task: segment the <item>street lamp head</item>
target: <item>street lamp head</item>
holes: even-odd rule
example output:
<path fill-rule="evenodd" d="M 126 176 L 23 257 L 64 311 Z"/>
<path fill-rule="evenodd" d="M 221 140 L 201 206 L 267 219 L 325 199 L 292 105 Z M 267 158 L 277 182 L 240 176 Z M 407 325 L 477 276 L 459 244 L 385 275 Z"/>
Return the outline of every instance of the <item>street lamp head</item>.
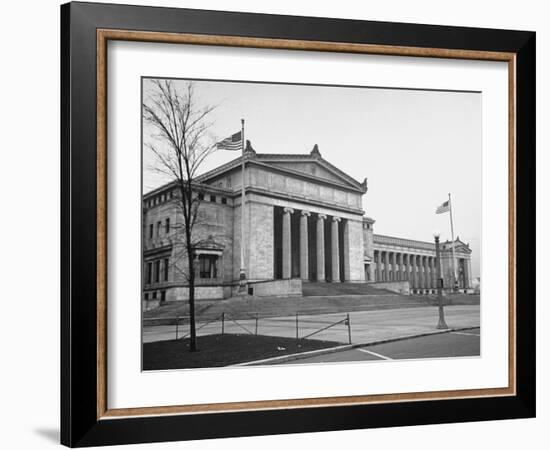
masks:
<path fill-rule="evenodd" d="M 436 231 L 433 232 L 433 234 L 434 238 L 439 239 L 440 237 L 440 232 L 436 230 Z"/>

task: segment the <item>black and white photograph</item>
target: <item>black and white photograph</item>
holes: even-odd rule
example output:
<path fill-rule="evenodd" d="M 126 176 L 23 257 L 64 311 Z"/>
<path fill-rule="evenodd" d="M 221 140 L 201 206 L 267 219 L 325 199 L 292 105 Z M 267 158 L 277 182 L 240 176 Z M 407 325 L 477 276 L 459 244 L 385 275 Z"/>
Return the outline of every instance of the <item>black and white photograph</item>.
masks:
<path fill-rule="evenodd" d="M 378 362 L 438 358 L 476 358 L 481 356 L 481 305 L 482 101 L 481 92 L 336 85 L 318 85 L 142 76 L 141 85 L 142 197 L 135 202 L 142 211 L 141 336 L 143 371 L 296 364 Z"/>

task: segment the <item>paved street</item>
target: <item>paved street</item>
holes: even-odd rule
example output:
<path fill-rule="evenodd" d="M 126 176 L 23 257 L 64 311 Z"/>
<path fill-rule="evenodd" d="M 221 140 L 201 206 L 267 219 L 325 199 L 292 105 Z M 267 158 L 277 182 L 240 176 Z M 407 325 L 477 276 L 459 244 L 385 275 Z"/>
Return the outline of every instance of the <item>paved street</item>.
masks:
<path fill-rule="evenodd" d="M 433 306 L 385 310 L 349 312 L 352 343 L 366 343 L 433 332 L 438 321 L 438 308 Z M 331 327 L 314 335 L 309 338 L 339 342 L 349 344 L 348 326 L 343 322 L 347 316 L 345 312 L 336 314 L 298 315 L 298 336 L 303 338 L 326 327 Z M 479 327 L 480 323 L 480 314 L 479 305 L 454 305 L 445 307 L 445 315 L 448 326 L 454 328 Z M 257 334 L 271 336 L 296 337 L 296 316 L 260 318 L 257 323 Z M 143 343 L 173 339 L 176 335 L 176 325 L 158 325 L 144 328 Z M 233 321 L 228 314 L 223 323 L 224 333 L 239 334 L 247 333 L 256 334 L 256 318 Z M 219 319 L 209 323 L 197 323 L 197 336 L 222 333 L 222 323 Z M 188 332 L 188 324 L 179 324 L 177 332 L 178 337 L 182 339 Z"/>
<path fill-rule="evenodd" d="M 432 335 L 359 348 L 285 362 L 280 364 L 301 364 L 358 361 L 392 360 L 447 357 L 480 356 L 480 328 L 457 332 L 452 332 Z"/>

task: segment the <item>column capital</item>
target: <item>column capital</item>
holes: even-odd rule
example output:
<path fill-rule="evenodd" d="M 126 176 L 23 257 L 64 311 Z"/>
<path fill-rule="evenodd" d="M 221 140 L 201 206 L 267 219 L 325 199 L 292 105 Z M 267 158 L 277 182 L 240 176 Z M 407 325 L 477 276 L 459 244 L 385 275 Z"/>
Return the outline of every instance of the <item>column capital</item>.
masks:
<path fill-rule="evenodd" d="M 324 220 L 328 217 L 324 214 L 318 214 L 318 220 Z"/>
<path fill-rule="evenodd" d="M 333 216 L 332 219 L 334 222 L 340 222 L 341 220 L 341 218 L 339 217 Z"/>
<path fill-rule="evenodd" d="M 302 210 L 301 213 L 302 216 L 310 216 L 311 214 L 310 212 L 306 210 Z"/>
<path fill-rule="evenodd" d="M 283 210 L 284 214 L 285 213 L 293 214 L 294 213 L 294 209 L 289 207 L 285 207 Z"/>

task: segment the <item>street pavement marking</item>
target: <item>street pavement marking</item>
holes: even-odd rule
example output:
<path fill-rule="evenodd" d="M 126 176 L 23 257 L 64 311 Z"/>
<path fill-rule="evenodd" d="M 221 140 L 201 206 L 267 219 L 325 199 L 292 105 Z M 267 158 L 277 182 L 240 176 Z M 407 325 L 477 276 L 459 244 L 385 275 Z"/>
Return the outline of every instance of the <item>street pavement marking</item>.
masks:
<path fill-rule="evenodd" d="M 354 349 L 368 354 L 369 354 L 373 356 L 378 357 L 382 359 L 389 360 L 393 360 L 392 358 L 376 353 L 365 349 L 359 348 Z"/>
<path fill-rule="evenodd" d="M 475 336 L 480 337 L 480 334 L 470 333 L 464 332 L 454 331 L 450 333 L 455 334 L 471 336 Z"/>

